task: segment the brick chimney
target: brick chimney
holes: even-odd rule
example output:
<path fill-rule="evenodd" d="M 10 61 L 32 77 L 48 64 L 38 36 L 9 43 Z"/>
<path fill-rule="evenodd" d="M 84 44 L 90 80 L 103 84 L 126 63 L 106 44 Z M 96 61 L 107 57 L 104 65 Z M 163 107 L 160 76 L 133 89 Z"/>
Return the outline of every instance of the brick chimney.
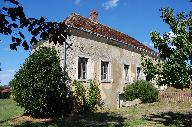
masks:
<path fill-rule="evenodd" d="M 92 10 L 90 14 L 90 19 L 95 22 L 97 22 L 97 20 L 98 12 L 96 10 Z"/>

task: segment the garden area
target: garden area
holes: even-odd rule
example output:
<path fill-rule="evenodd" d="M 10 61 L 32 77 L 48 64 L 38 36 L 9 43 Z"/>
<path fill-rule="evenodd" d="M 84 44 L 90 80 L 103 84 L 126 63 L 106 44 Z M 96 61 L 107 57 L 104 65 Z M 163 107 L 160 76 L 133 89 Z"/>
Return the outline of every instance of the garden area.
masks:
<path fill-rule="evenodd" d="M 0 99 L 0 126 L 15 127 L 84 127 L 111 126 L 109 127 L 118 126 L 120 127 L 125 126 L 141 126 L 139 127 L 169 126 L 173 127 L 182 126 L 192 126 L 192 106 L 190 101 L 178 101 L 174 102 L 170 101 L 162 101 L 159 97 L 159 93 L 152 83 L 144 80 L 138 80 L 124 87 L 124 97 L 127 102 L 133 101 L 137 99 L 141 100 L 141 103 L 135 105 L 123 107 L 119 109 L 109 109 L 100 107 L 101 101 L 99 86 L 97 82 L 90 80 L 86 89 L 82 83 L 76 80 L 72 81 L 68 78 L 66 73 L 61 68 L 59 64 L 59 59 L 56 54 L 56 51 L 50 48 L 42 47 L 31 55 L 14 77 L 14 79 L 10 82 L 11 92 L 10 98 L 6 99 Z M 68 84 L 72 85 L 71 89 Z M 40 80 L 44 82 L 39 82 Z"/>
<path fill-rule="evenodd" d="M 166 126 L 174 127 L 181 126 L 186 126 L 188 127 L 192 125 L 192 107 L 191 103 L 183 102 L 179 103 L 175 103 L 171 102 L 170 103 L 164 102 L 158 102 L 146 104 L 141 104 L 136 106 L 130 107 L 124 107 L 119 109 L 111 110 L 99 110 L 93 113 L 88 113 L 76 115 L 68 115 L 63 118 L 51 119 L 36 119 L 25 115 L 23 109 L 17 106 L 15 102 L 11 99 L 0 99 L 0 126 L 5 127 L 10 127 L 14 126 L 19 127 L 64 127 L 62 126 L 71 127 L 92 127 L 97 126 L 101 127 L 106 126 L 104 127 L 123 126 L 127 126 L 152 127 L 157 126 L 161 127 Z"/>
<path fill-rule="evenodd" d="M 186 15 L 182 12 L 174 15 L 174 9 L 164 8 L 160 9 L 161 17 L 165 23 L 169 25 L 174 37 L 168 32 L 162 35 L 157 32 L 151 32 L 150 36 L 155 48 L 159 50 L 158 58 L 150 58 L 145 52 L 141 52 L 141 64 L 143 73 L 146 75 L 146 80 L 140 80 L 139 75 L 141 70 L 137 72 L 138 78 L 129 84 L 124 86 L 123 91 L 122 108 L 119 100 L 119 109 L 103 107 L 104 103 L 101 96 L 101 91 L 99 88 L 100 82 L 95 79 L 87 80 L 86 74 L 87 69 L 83 70 L 83 63 L 78 69 L 82 74 L 78 73 L 78 81 L 70 78 L 66 69 L 67 65 L 61 68 L 61 60 L 56 49 L 49 47 L 40 46 L 28 57 L 9 83 L 9 85 L 0 88 L 0 127 L 88 127 L 121 127 L 125 126 L 138 127 L 152 127 L 156 126 L 161 127 L 167 126 L 174 127 L 188 127 L 192 126 L 192 96 L 191 92 L 192 84 L 192 47 L 191 43 L 192 37 L 192 14 Z M 25 50 L 29 50 L 30 46 L 36 45 L 39 36 L 42 40 L 48 40 L 57 44 L 63 45 L 69 35 L 67 27 L 60 22 L 48 22 L 43 16 L 39 19 L 26 17 L 22 6 L 15 0 L 7 0 L 15 7 L 3 7 L 1 16 L 2 20 L 3 28 L 0 33 L 4 35 L 10 35 L 13 43 L 10 45 L 10 49 L 15 50 L 21 45 Z M 171 88 L 179 89 L 181 93 L 177 91 L 160 91 L 154 87 L 153 81 L 158 86 L 164 86 Z M 22 30 L 20 30 L 26 28 L 32 36 L 29 46 L 26 40 Z M 18 34 L 11 32 L 18 27 Z M 135 100 L 139 100 L 137 104 L 131 105 Z M 186 93 L 184 89 L 190 89 Z M 67 45 L 69 49 L 71 45 Z M 108 73 L 106 76 L 110 77 Z M 86 81 L 84 85 L 84 78 Z M 17 35 L 17 37 L 12 35 Z"/>

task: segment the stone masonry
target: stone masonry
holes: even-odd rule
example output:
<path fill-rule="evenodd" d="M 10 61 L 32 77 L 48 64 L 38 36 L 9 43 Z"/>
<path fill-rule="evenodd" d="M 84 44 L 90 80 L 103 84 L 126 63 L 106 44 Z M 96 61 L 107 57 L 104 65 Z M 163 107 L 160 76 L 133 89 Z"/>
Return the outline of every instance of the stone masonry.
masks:
<path fill-rule="evenodd" d="M 113 33 L 108 37 L 105 37 L 109 35 L 102 36 L 102 33 L 92 31 L 92 29 L 88 29 L 88 27 L 82 27 L 85 29 L 79 29 L 79 27 L 70 24 L 69 27 L 71 36 L 68 37 L 67 42 L 69 44 L 73 44 L 68 48 L 66 48 L 65 45 L 56 45 L 56 46 L 51 43 L 46 42 L 42 45 L 53 47 L 54 46 L 59 53 L 61 60 L 61 67 L 66 65 L 69 76 L 72 80 L 77 80 L 84 83 L 85 86 L 89 80 L 94 80 L 101 85 L 99 85 L 101 92 L 101 96 L 105 107 L 112 108 L 118 108 L 121 102 L 120 96 L 123 92 L 123 88 L 131 83 L 135 80 L 137 80 L 137 67 L 141 67 L 141 52 L 145 52 L 149 57 L 156 57 L 156 54 L 152 50 L 145 46 L 140 43 L 134 39 L 124 34 L 107 27 L 103 26 L 101 27 L 106 27 L 106 29 L 110 29 Z M 78 60 L 80 56 L 87 59 L 86 79 L 78 79 Z M 108 74 L 109 78 L 105 82 L 101 80 L 101 61 L 106 61 L 109 63 L 108 68 Z M 129 79 L 128 82 L 125 78 L 124 65 L 129 65 L 128 75 Z M 144 79 L 145 81 L 145 76 L 141 70 L 139 79 Z M 75 18 L 72 16 L 65 20 L 66 25 L 71 19 Z M 98 27 L 98 25 L 103 25 L 94 21 L 93 24 Z M 85 18 L 85 20 L 89 21 L 89 24 L 93 22 Z M 114 39 L 110 38 L 114 36 L 119 35 Z M 122 41 L 126 41 L 130 41 L 125 43 Z M 78 20 L 74 22 L 77 23 Z M 119 40 L 122 38 L 123 40 Z"/>

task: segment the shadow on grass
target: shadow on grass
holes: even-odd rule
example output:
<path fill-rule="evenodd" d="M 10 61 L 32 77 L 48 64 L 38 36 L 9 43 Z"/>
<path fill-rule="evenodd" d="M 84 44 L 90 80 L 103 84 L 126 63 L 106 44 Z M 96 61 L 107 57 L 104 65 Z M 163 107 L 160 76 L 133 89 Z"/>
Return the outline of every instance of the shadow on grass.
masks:
<path fill-rule="evenodd" d="M 145 119 L 149 121 L 153 121 L 156 122 L 161 123 L 166 126 L 177 125 L 175 126 L 186 127 L 191 127 L 192 125 L 192 112 L 184 114 L 184 113 L 167 112 L 166 112 L 162 112 L 164 113 L 157 114 L 153 114 L 146 116 L 144 116 Z"/>
<path fill-rule="evenodd" d="M 123 125 L 125 118 L 119 115 L 111 113 L 88 113 L 90 114 L 85 114 L 71 117 L 67 117 L 63 119 L 50 120 L 50 121 L 43 122 L 39 122 L 25 121 L 25 122 L 18 125 L 15 126 L 17 127 L 45 127 L 49 126 L 50 127 L 95 127 L 112 126 L 119 127 L 123 126 Z"/>
<path fill-rule="evenodd" d="M 0 120 L 0 125 L 3 123 L 7 122 L 11 120 L 14 120 L 22 116 L 17 116 L 19 117 L 9 118 L 4 120 Z"/>

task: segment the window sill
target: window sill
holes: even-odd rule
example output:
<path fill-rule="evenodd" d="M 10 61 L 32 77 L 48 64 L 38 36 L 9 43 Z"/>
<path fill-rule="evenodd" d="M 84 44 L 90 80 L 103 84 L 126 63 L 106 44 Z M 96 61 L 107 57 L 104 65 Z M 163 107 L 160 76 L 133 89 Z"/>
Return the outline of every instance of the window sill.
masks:
<path fill-rule="evenodd" d="M 131 82 L 125 82 L 125 84 L 131 84 Z"/>
<path fill-rule="evenodd" d="M 101 83 L 111 83 L 113 81 L 107 80 L 101 80 Z"/>
<path fill-rule="evenodd" d="M 130 84 L 131 82 L 127 80 L 125 80 L 124 83 L 126 84 Z"/>
<path fill-rule="evenodd" d="M 77 79 L 77 81 L 86 83 L 87 82 L 90 80 L 86 79 Z"/>

